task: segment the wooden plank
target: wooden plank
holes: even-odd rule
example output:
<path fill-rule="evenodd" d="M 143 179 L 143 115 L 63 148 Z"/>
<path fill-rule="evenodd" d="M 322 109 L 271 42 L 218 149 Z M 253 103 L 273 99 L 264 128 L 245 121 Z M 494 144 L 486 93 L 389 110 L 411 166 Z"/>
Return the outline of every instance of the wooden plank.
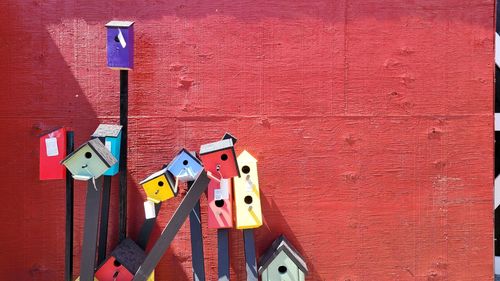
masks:
<path fill-rule="evenodd" d="M 103 176 L 102 196 L 100 216 L 100 225 L 99 236 L 98 249 L 97 264 L 98 266 L 105 261 L 106 257 L 107 244 L 108 232 L 109 210 L 110 202 L 111 184 L 112 176 Z"/>
<path fill-rule="evenodd" d="M 229 250 L 229 229 L 217 229 L 218 252 L 218 281 L 230 281 L 230 273 Z"/>
<path fill-rule="evenodd" d="M 203 240 L 201 218 L 200 203 L 198 199 L 198 201 L 189 215 L 190 227 L 191 244 L 192 258 L 193 280 L 196 281 L 205 281 L 204 253 L 203 246 Z M 190 185 L 188 182 L 188 186 Z"/>
<path fill-rule="evenodd" d="M 65 229 L 66 227 L 65 236 L 65 270 L 64 281 L 72 281 L 73 269 L 73 235 L 74 199 L 74 180 L 72 176 L 70 171 L 66 168 L 66 177 L 65 181 L 66 185 L 66 218 Z M 66 136 L 66 152 L 67 154 L 71 153 L 74 149 L 74 131 L 67 131 Z"/>
<path fill-rule="evenodd" d="M 245 257 L 246 265 L 247 281 L 257 281 L 258 279 L 257 265 L 255 249 L 255 244 L 254 233 L 253 229 L 244 229 L 243 232 L 244 241 Z"/>
<path fill-rule="evenodd" d="M 84 229 L 81 258 L 80 263 L 81 261 L 80 271 L 81 281 L 94 281 L 94 273 L 96 265 L 96 253 L 98 232 L 99 220 L 99 213 L 100 209 L 99 207 L 101 199 L 102 190 L 103 176 L 95 180 L 95 187 L 93 180 L 89 180 L 87 186 L 87 191 L 85 212 Z"/>
<path fill-rule="evenodd" d="M 120 70 L 120 125 L 122 125 L 122 134 L 120 152 L 119 173 L 119 242 L 126 238 L 127 210 L 127 156 L 128 122 L 128 70 Z"/>
<path fill-rule="evenodd" d="M 205 171 L 203 171 L 198 177 L 192 186 L 188 191 L 172 217 L 141 266 L 135 275 L 133 281 L 146 281 L 149 276 L 157 265 L 182 225 L 187 218 L 189 214 L 207 188 L 209 180 Z"/>

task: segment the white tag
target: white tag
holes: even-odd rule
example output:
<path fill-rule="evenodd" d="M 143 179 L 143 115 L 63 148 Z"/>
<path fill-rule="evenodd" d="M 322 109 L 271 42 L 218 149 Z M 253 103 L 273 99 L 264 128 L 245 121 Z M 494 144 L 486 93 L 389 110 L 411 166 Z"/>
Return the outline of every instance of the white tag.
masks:
<path fill-rule="evenodd" d="M 123 48 L 127 47 L 126 46 L 126 42 L 122 33 L 120 29 L 118 29 L 119 33 L 118 36 L 117 36 L 122 47 Z"/>
<path fill-rule="evenodd" d="M 110 141 L 105 141 L 105 146 L 108 150 L 109 151 L 111 152 L 111 148 L 112 144 Z"/>
<path fill-rule="evenodd" d="M 221 179 L 220 185 L 221 195 L 221 199 L 229 199 L 229 193 L 230 179 Z"/>
<path fill-rule="evenodd" d="M 214 200 L 220 200 L 224 199 L 222 197 L 222 193 L 221 189 L 215 189 L 214 192 Z"/>
<path fill-rule="evenodd" d="M 55 138 L 46 138 L 45 140 L 46 148 L 46 152 L 48 157 L 55 156 L 59 155 L 57 143 L 57 139 Z"/>
<path fill-rule="evenodd" d="M 154 218 L 156 217 L 155 208 L 155 203 L 151 201 L 147 200 L 149 201 L 145 201 L 144 204 L 145 218 L 148 219 Z"/>

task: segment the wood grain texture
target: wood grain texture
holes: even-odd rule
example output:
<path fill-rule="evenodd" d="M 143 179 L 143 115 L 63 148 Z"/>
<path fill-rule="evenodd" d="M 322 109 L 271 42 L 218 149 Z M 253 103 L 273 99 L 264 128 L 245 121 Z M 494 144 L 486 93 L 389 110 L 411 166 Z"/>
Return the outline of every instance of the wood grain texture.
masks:
<path fill-rule="evenodd" d="M 237 154 L 246 148 L 259 160 L 259 175 L 264 225 L 255 231 L 257 256 L 280 234 L 284 233 L 306 258 L 311 272 L 306 280 L 492 280 L 493 93 L 493 61 L 494 2 L 490 0 L 386 1 L 311 0 L 215 1 L 45 1 L 9 0 L 0 2 L 0 55 L 0 125 L 9 135 L 0 139 L 0 148 L 6 157 L 0 162 L 3 178 L 0 219 L 3 224 L 0 248 L 9 255 L 0 255 L 0 276 L 10 280 L 63 280 L 64 271 L 64 181 L 38 181 L 38 132 L 61 125 L 74 128 L 77 146 L 84 142 L 100 123 L 117 123 L 119 119 L 119 95 L 118 72 L 106 68 L 106 22 L 112 19 L 135 20 L 135 67 L 129 76 L 128 179 L 128 233 L 136 239 L 144 217 L 142 207 L 145 195 L 137 182 L 169 161 L 183 146 L 194 151 L 202 144 L 216 140 L 227 130 L 238 137 Z M 156 271 L 158 280 L 191 280 L 189 225 L 184 224 Z M 75 186 L 75 276 L 79 273 L 82 234 L 85 185 L 77 182 Z M 245 280 L 244 250 L 240 232 L 230 232 L 231 280 Z M 213 280 L 217 274 L 216 231 L 203 228 L 207 279 Z M 108 250 L 116 247 L 118 232 L 118 180 L 112 183 Z M 182 198 L 183 194 L 164 205 L 153 235 L 157 237 Z M 202 218 L 206 218 L 206 199 L 201 200 Z"/>

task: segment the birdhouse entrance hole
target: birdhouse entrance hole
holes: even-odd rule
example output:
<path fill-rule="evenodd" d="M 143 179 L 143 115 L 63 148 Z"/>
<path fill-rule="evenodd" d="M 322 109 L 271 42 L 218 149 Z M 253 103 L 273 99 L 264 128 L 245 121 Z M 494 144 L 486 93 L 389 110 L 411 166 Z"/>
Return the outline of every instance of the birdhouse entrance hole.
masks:
<path fill-rule="evenodd" d="M 163 181 L 159 181 L 158 184 L 158 186 L 162 187 L 164 184 L 164 182 Z"/>
<path fill-rule="evenodd" d="M 247 204 L 251 204 L 253 202 L 253 198 L 251 196 L 247 196 L 244 198 L 244 202 Z"/>
<path fill-rule="evenodd" d="M 183 165 L 188 165 L 188 160 L 184 160 L 183 163 Z"/>
<path fill-rule="evenodd" d="M 224 161 L 226 161 L 228 159 L 228 155 L 226 154 L 222 154 L 221 156 L 221 160 Z"/>
<path fill-rule="evenodd" d="M 285 274 L 287 271 L 287 267 L 285 266 L 279 266 L 278 268 L 278 272 L 281 274 Z"/>
<path fill-rule="evenodd" d="M 247 174 L 251 171 L 250 170 L 249 166 L 246 166 L 246 165 L 242 167 L 242 172 L 246 174 Z"/>
<path fill-rule="evenodd" d="M 89 159 L 92 157 L 92 153 L 90 152 L 86 152 L 85 155 L 86 158 Z"/>
<path fill-rule="evenodd" d="M 114 260 L 113 264 L 116 268 L 117 267 L 121 266 L 121 264 L 118 260 Z"/>
<path fill-rule="evenodd" d="M 215 204 L 218 208 L 219 206 L 219 208 L 224 206 L 224 200 L 215 200 Z"/>
<path fill-rule="evenodd" d="M 119 42 L 120 41 L 117 34 L 114 39 L 115 42 Z"/>

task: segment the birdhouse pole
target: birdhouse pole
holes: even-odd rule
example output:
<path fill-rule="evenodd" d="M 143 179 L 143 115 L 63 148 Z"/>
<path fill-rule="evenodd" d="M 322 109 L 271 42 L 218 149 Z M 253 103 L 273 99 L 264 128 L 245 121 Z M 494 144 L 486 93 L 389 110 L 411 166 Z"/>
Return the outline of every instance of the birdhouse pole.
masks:
<path fill-rule="evenodd" d="M 140 247 L 144 250 L 146 250 L 147 245 L 149 241 L 151 233 L 155 225 L 156 221 L 156 220 L 161 209 L 161 202 L 155 204 L 155 216 L 154 218 L 146 219 L 141 227 L 139 234 L 137 243 L 139 247 Z"/>
<path fill-rule="evenodd" d="M 66 220 L 65 229 L 66 227 L 65 236 L 65 281 L 72 281 L 73 269 L 73 226 L 74 204 L 74 180 L 72 176 L 70 171 L 66 168 Z M 66 131 L 66 152 L 67 154 L 71 153 L 74 149 L 74 131 Z"/>
<path fill-rule="evenodd" d="M 246 263 L 247 281 L 257 281 L 258 279 L 257 264 L 256 260 L 255 245 L 254 233 L 253 229 L 243 229 L 245 257 Z"/>
<path fill-rule="evenodd" d="M 229 229 L 225 229 L 221 228 L 222 229 L 217 229 L 218 253 L 218 281 L 230 281 L 230 273 L 229 250 Z"/>
<path fill-rule="evenodd" d="M 100 265 L 106 258 L 106 254 L 108 233 L 109 211 L 110 202 L 111 184 L 112 177 L 105 175 L 101 177 L 103 177 L 102 195 L 101 212 L 101 217 L 99 235 L 98 250 L 97 261 L 97 265 Z"/>
<path fill-rule="evenodd" d="M 87 182 L 87 189 L 85 213 L 84 226 L 84 230 L 82 248 L 80 271 L 80 281 L 94 281 L 94 272 L 96 265 L 96 253 L 99 222 L 99 215 L 102 190 L 103 177 L 102 176 L 94 180 L 90 178 Z"/>
<path fill-rule="evenodd" d="M 119 178 L 119 242 L 126 238 L 127 210 L 127 149 L 128 127 L 128 70 L 121 69 L 120 72 L 120 125 L 122 125 L 122 132 L 120 158 L 119 169 L 120 173 Z"/>
<path fill-rule="evenodd" d="M 201 217 L 200 204 L 199 199 L 198 201 L 190 213 L 189 217 L 190 225 L 191 248 L 192 252 L 192 261 L 193 277 L 193 281 L 205 281 L 204 255 L 203 244 L 202 228 L 201 223 Z M 193 182 L 188 182 L 188 188 L 190 188 Z"/>

